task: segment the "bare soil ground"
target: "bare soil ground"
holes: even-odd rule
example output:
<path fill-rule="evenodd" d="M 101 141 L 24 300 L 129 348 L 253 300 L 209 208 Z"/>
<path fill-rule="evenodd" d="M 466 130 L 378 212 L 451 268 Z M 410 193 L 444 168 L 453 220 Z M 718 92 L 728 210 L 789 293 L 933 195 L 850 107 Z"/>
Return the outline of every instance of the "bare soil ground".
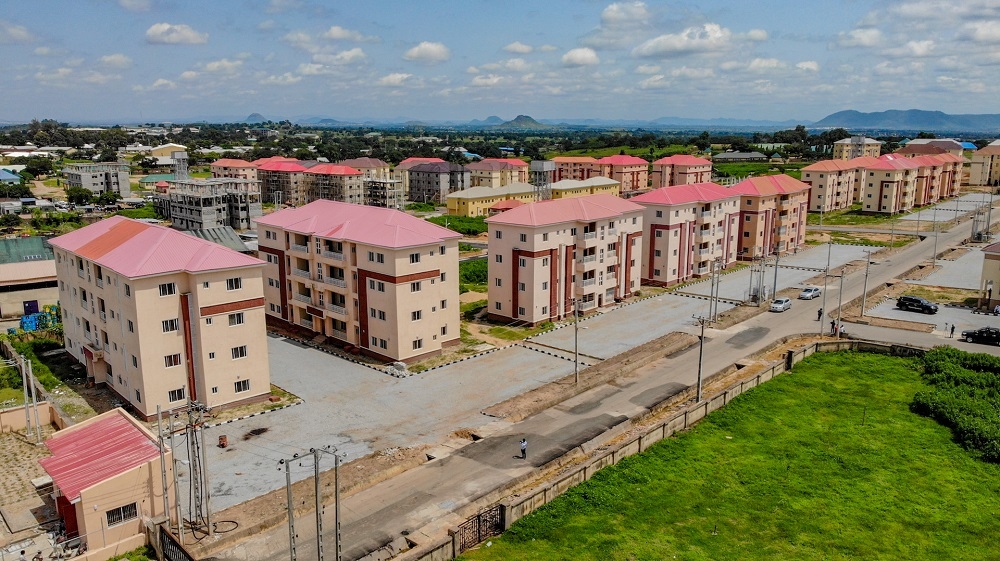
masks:
<path fill-rule="evenodd" d="M 64 187 L 52 187 L 45 185 L 43 181 L 36 180 L 31 182 L 31 190 L 33 195 L 37 198 L 51 198 L 55 200 L 66 200 L 66 197 Z"/>

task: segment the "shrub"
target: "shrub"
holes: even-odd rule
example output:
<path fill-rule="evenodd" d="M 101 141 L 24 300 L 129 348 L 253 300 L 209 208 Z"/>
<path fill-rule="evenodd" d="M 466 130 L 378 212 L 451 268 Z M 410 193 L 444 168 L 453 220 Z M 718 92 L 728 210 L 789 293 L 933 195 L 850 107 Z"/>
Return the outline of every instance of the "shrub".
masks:
<path fill-rule="evenodd" d="M 427 220 L 438 225 L 448 228 L 463 235 L 474 236 L 481 234 L 487 231 L 487 226 L 483 217 L 444 216 L 429 217 Z"/>

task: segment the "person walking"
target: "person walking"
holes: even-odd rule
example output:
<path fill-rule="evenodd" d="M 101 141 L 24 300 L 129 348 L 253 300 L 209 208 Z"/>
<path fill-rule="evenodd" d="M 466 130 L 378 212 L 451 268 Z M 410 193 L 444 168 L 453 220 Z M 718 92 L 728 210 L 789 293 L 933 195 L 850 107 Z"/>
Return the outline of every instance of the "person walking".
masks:
<path fill-rule="evenodd" d="M 20 557 L 19 555 L 18 561 L 27 561 L 27 559 L 25 555 L 25 550 L 21 550 L 20 553 Z"/>
<path fill-rule="evenodd" d="M 822 320 L 823 312 L 823 308 L 820 308 L 817 313 L 817 321 L 821 321 Z"/>
<path fill-rule="evenodd" d="M 830 324 L 831 326 L 831 335 L 835 335 L 836 333 L 836 320 L 831 320 Z"/>
<path fill-rule="evenodd" d="M 521 459 L 526 459 L 527 444 L 528 444 L 526 439 L 522 438 L 520 442 L 520 447 Z"/>
<path fill-rule="evenodd" d="M 954 338 L 954 336 L 956 328 L 954 323 L 953 322 L 950 328 L 950 333 L 949 338 Z"/>

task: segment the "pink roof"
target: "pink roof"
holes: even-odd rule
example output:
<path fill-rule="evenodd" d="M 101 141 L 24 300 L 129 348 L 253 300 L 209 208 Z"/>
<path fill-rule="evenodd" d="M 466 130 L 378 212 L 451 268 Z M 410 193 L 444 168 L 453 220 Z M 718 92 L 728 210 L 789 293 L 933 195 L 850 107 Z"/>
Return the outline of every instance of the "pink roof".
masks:
<path fill-rule="evenodd" d="M 257 220 L 257 224 L 273 226 L 300 233 L 333 239 L 346 240 L 393 249 L 435 244 L 450 239 L 461 238 L 459 233 L 396 210 L 320 199 L 300 207 L 280 210 Z"/>
<path fill-rule="evenodd" d="M 228 159 L 225 158 L 214 161 L 211 165 L 213 166 L 224 167 L 245 168 L 256 167 L 255 164 L 245 160 L 239 159 Z"/>
<path fill-rule="evenodd" d="M 711 166 L 712 162 L 705 159 L 689 155 L 680 154 L 659 159 L 653 162 L 653 165 L 682 165 L 686 166 L 703 165 Z"/>
<path fill-rule="evenodd" d="M 552 160 L 557 163 L 597 163 L 597 159 L 587 156 L 560 156 L 552 158 Z"/>
<path fill-rule="evenodd" d="M 433 157 L 411 157 L 405 159 L 394 167 L 397 169 L 407 170 L 415 165 L 426 163 L 444 162 L 444 159 Z"/>
<path fill-rule="evenodd" d="M 325 163 L 326 164 L 319 164 L 307 169 L 306 173 L 312 174 L 331 175 L 363 175 L 362 172 L 354 168 L 348 166 Z"/>
<path fill-rule="evenodd" d="M 707 182 L 701 183 L 672 186 L 660 188 L 628 199 L 639 204 L 660 205 L 673 205 L 715 201 L 738 197 L 739 194 L 715 183 Z"/>
<path fill-rule="evenodd" d="M 71 503 L 79 500 L 81 492 L 97 484 L 119 475 L 159 457 L 159 449 L 149 436 L 126 418 L 126 413 L 118 408 L 56 433 L 44 443 L 54 455 L 38 461 L 53 480 L 54 484 Z"/>
<path fill-rule="evenodd" d="M 283 160 L 274 160 L 258 165 L 258 170 L 263 171 L 290 172 L 304 172 L 307 168 L 301 165 L 301 164 L 298 160 L 281 159 Z"/>
<path fill-rule="evenodd" d="M 867 156 L 861 156 L 863 157 L 858 157 L 848 160 L 848 162 L 852 167 L 857 168 L 867 168 L 872 165 L 878 165 L 879 159 L 875 157 Z"/>
<path fill-rule="evenodd" d="M 802 168 L 803 171 L 823 171 L 827 172 L 832 171 L 840 171 L 857 169 L 857 165 L 853 165 L 847 160 L 838 160 L 823 160 Z"/>
<path fill-rule="evenodd" d="M 648 163 L 645 159 L 629 155 L 614 155 L 599 159 L 597 163 L 601 164 L 620 165 L 648 165 Z"/>
<path fill-rule="evenodd" d="M 996 242 L 981 249 L 982 252 L 986 253 L 995 254 L 1000 254 L 1000 242 Z"/>
<path fill-rule="evenodd" d="M 144 223 L 120 216 L 113 216 L 50 240 L 50 245 L 72 252 L 129 278 L 133 278 L 185 271 L 192 273 L 224 269 L 264 265 L 263 261 L 211 242 L 166 227 Z"/>
<path fill-rule="evenodd" d="M 520 167 L 528 167 L 529 163 L 517 158 L 486 158 L 481 161 L 496 161 L 509 163 L 515 166 Z"/>
<path fill-rule="evenodd" d="M 866 169 L 891 171 L 895 171 L 916 169 L 920 166 L 913 162 L 908 158 L 895 154 L 888 154 L 879 157 L 876 162 L 872 162 Z"/>
<path fill-rule="evenodd" d="M 169 187 L 169 183 L 165 181 L 159 181 L 154 184 L 155 187 Z"/>
<path fill-rule="evenodd" d="M 498 210 L 500 211 L 512 209 L 527 204 L 522 201 L 515 199 L 508 199 L 506 200 L 500 201 L 489 207 L 489 210 Z"/>
<path fill-rule="evenodd" d="M 600 194 L 581 197 L 556 199 L 526 204 L 486 219 L 487 223 L 523 226 L 538 226 L 578 221 L 583 222 L 619 217 L 626 212 L 641 211 L 644 207 L 613 195 Z"/>
<path fill-rule="evenodd" d="M 389 167 L 389 164 L 377 158 L 363 157 L 357 158 L 343 160 L 336 163 L 339 165 L 349 166 L 356 169 L 382 168 Z"/>
<path fill-rule="evenodd" d="M 294 158 L 292 158 L 281 156 L 271 156 L 273 157 L 261 158 L 253 161 L 252 164 L 259 166 L 260 165 L 272 162 L 287 161 L 298 161 Z"/>
<path fill-rule="evenodd" d="M 785 174 L 773 175 L 749 178 L 730 188 L 731 191 L 742 195 L 758 196 L 763 195 L 789 194 L 796 193 L 810 189 L 809 185 L 793 178 Z"/>

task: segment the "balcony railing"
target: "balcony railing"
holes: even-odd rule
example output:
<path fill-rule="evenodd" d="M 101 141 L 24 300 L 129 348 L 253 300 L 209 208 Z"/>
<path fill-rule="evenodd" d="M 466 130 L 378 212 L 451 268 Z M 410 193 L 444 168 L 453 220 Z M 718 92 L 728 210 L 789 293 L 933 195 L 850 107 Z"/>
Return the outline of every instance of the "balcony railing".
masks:
<path fill-rule="evenodd" d="M 703 211 L 698 215 L 702 218 L 710 218 L 714 216 L 715 215 L 714 211 Z"/>
<path fill-rule="evenodd" d="M 313 323 L 312 319 L 309 319 L 305 320 L 301 320 L 297 323 L 301 326 L 311 330 L 313 329 Z"/>
<path fill-rule="evenodd" d="M 581 286 L 585 287 L 595 285 L 596 283 L 596 278 L 591 278 L 587 279 L 583 279 L 581 282 Z"/>
<path fill-rule="evenodd" d="M 609 228 L 607 233 L 609 234 L 607 235 L 613 236 L 617 235 L 617 229 L 615 228 Z"/>
<path fill-rule="evenodd" d="M 308 253 L 308 246 L 304 245 L 292 244 L 290 244 L 290 249 L 293 251 L 297 251 L 301 252 Z"/>
<path fill-rule="evenodd" d="M 344 279 L 331 277 L 327 277 L 324 282 L 331 285 L 343 288 L 346 288 L 346 280 Z"/>
<path fill-rule="evenodd" d="M 596 230 L 595 232 L 587 232 L 583 233 L 583 239 L 586 240 L 592 239 L 596 239 L 597 235 L 597 234 Z"/>
<path fill-rule="evenodd" d="M 78 268 L 77 271 L 78 277 L 83 278 L 85 278 L 85 275 L 83 270 Z"/>
<path fill-rule="evenodd" d="M 580 261 L 583 263 L 587 263 L 596 261 L 598 255 L 594 254 L 590 254 L 592 255 L 586 255 L 582 257 Z"/>
<path fill-rule="evenodd" d="M 308 279 L 311 278 L 310 272 L 307 270 L 300 269 L 296 268 L 293 268 L 292 273 L 296 276 L 303 277 Z"/>
<path fill-rule="evenodd" d="M 609 260 L 615 260 L 617 257 L 617 253 L 613 251 L 610 251 L 605 253 L 605 255 L 604 259 Z"/>
<path fill-rule="evenodd" d="M 295 300 L 309 304 L 312 304 L 312 299 L 310 295 L 306 295 L 299 293 L 295 293 L 294 298 Z"/>
<path fill-rule="evenodd" d="M 596 305 L 596 301 L 594 300 L 590 300 L 592 301 L 583 302 L 579 302 L 578 305 L 581 311 L 583 311 L 594 308 Z"/>
<path fill-rule="evenodd" d="M 696 270 L 697 274 L 707 274 L 709 270 L 709 266 L 704 266 L 702 267 L 698 267 Z"/>
<path fill-rule="evenodd" d="M 698 254 L 701 255 L 707 255 L 712 253 L 712 250 L 708 248 L 702 248 L 698 249 Z"/>
<path fill-rule="evenodd" d="M 335 260 L 342 261 L 344 260 L 344 254 L 340 252 L 335 252 L 323 250 L 322 255 L 323 257 Z"/>
<path fill-rule="evenodd" d="M 99 277 L 95 280 L 96 287 L 103 288 L 104 284 L 103 279 Z"/>
<path fill-rule="evenodd" d="M 326 304 L 325 308 L 330 311 L 336 314 L 343 316 L 347 316 L 347 310 L 345 307 L 331 304 Z"/>
<path fill-rule="evenodd" d="M 106 312 L 102 311 L 101 311 L 99 315 L 101 320 L 106 323 L 107 321 Z"/>
<path fill-rule="evenodd" d="M 335 330 L 331 330 L 330 334 L 331 336 L 344 341 L 349 341 L 348 336 L 346 331 Z"/>

